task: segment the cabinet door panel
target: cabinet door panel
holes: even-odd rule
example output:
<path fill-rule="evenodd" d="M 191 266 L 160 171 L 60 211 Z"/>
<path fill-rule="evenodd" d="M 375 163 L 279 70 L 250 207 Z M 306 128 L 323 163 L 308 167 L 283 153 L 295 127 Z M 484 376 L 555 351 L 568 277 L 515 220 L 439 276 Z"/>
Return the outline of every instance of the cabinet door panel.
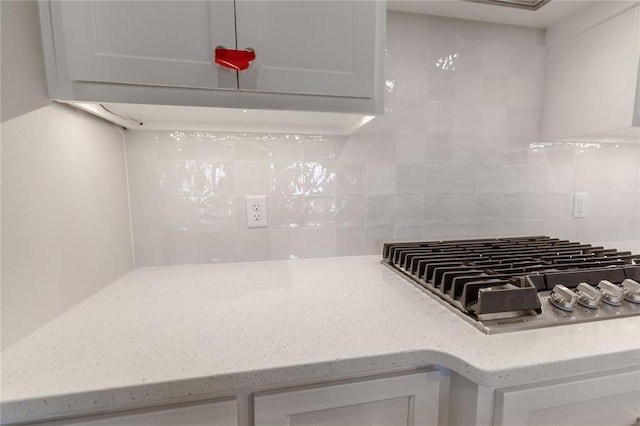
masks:
<path fill-rule="evenodd" d="M 386 426 L 424 426 L 437 424 L 438 418 L 439 390 L 439 371 L 429 371 L 419 373 L 329 385 L 256 395 L 254 401 L 255 426 L 312 426 L 316 425 L 331 426 L 369 425 Z"/>
<path fill-rule="evenodd" d="M 238 49 L 250 47 L 256 50 L 257 57 L 250 69 L 239 73 L 239 86 L 241 90 L 251 90 L 286 93 L 330 95 L 369 98 L 373 97 L 375 61 L 375 23 L 376 5 L 374 1 L 361 0 L 349 1 L 240 1 L 236 3 Z"/>
<path fill-rule="evenodd" d="M 126 413 L 71 419 L 60 422 L 49 423 L 52 425 L 95 426 L 172 426 L 176 425 L 187 426 L 238 426 L 236 400 L 206 403 L 207 404 L 190 404 L 176 407 L 158 408 Z"/>
<path fill-rule="evenodd" d="M 315 411 L 293 415 L 289 417 L 289 426 L 351 426 L 374 425 L 408 425 L 410 405 L 412 401 L 410 397 L 401 397 L 337 408 Z"/>
<path fill-rule="evenodd" d="M 529 413 L 527 424 L 531 426 L 543 426 L 557 424 L 559 420 L 565 425 L 586 425 L 631 426 L 640 414 L 640 392 L 631 392 L 625 394 L 617 395 L 581 402 L 535 410 Z"/>
<path fill-rule="evenodd" d="M 221 0 L 212 2 L 202 1 L 76 1 L 52 3 L 53 14 L 58 13 L 63 24 L 67 55 L 69 78 L 78 81 L 93 81 L 175 87 L 218 88 L 237 89 L 236 72 L 218 66 L 213 62 L 215 47 L 221 44 L 234 49 L 235 45 L 233 0 Z"/>
<path fill-rule="evenodd" d="M 520 386 L 496 391 L 494 422 L 496 426 L 505 425 L 545 425 L 549 424 L 626 426 L 631 425 L 640 417 L 640 371 L 627 371 L 605 376 L 561 381 L 549 384 Z"/>

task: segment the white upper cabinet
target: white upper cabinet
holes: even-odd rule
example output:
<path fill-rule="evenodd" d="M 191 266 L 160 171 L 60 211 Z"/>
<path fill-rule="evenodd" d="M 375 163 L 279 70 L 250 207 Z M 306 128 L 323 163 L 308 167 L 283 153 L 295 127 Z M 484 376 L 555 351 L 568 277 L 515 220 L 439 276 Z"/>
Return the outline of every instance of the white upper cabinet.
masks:
<path fill-rule="evenodd" d="M 372 0 L 314 1 L 305 0 L 277 1 L 214 0 L 206 1 L 51 1 L 41 3 L 41 18 L 50 96 L 55 100 L 118 104 L 174 105 L 178 106 L 340 112 L 359 114 L 382 113 L 382 81 L 384 46 L 385 2 Z M 215 50 L 217 46 L 233 49 L 254 48 L 257 57 L 247 70 L 237 71 L 215 64 Z"/>
<path fill-rule="evenodd" d="M 547 29 L 547 70 L 542 134 L 545 141 L 571 139 L 597 142 L 620 141 L 640 142 L 640 103 L 638 87 L 640 55 L 640 22 L 638 2 L 611 2 L 611 4 L 591 4 L 581 15 L 571 17 Z"/>

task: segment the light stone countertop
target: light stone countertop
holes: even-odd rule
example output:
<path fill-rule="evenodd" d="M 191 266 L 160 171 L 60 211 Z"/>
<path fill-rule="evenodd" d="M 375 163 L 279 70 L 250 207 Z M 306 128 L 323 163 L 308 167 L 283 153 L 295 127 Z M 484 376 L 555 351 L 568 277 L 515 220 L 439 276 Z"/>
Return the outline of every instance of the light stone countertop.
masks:
<path fill-rule="evenodd" d="M 384 265 L 378 256 L 351 257 L 138 269 L 128 273 L 78 305 L 2 352 L 2 418 L 4 422 L 60 414 L 78 413 L 156 403 L 179 397 L 205 395 L 263 386 L 325 380 L 350 375 L 432 365 L 448 368 L 481 385 L 498 387 L 640 365 L 640 317 L 613 320 L 494 335 L 483 334 Z"/>

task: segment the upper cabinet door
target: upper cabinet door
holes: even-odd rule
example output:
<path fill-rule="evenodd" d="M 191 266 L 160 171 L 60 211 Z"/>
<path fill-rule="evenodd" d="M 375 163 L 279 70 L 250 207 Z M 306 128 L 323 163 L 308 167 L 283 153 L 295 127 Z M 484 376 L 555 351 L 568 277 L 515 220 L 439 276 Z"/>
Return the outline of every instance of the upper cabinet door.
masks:
<path fill-rule="evenodd" d="M 640 60 L 640 7 L 636 6 L 628 10 L 588 26 L 584 24 L 585 19 L 567 22 L 575 25 L 582 24 L 587 29 L 571 35 L 547 49 L 547 62 L 542 136 L 545 141 L 564 139 L 583 140 L 591 142 L 625 140 L 637 143 L 639 131 L 630 126 L 639 126 L 640 122 L 634 122 L 634 107 L 636 118 L 640 116 L 639 64 Z M 610 9 L 624 7 L 625 2 L 611 2 Z M 595 3 L 590 8 L 603 7 Z"/>
<path fill-rule="evenodd" d="M 236 4 L 236 13 L 238 49 L 253 48 L 256 52 L 256 60 L 248 70 L 239 72 L 239 89 L 252 91 L 371 98 L 373 93 L 375 71 L 376 17 L 376 2 L 364 0 L 344 1 L 268 1 L 238 0 Z"/>
<path fill-rule="evenodd" d="M 71 80 L 173 87 L 210 88 L 224 88 L 237 89 L 236 72 L 217 66 L 214 62 L 214 50 L 217 45 L 235 49 L 234 4 L 232 0 L 210 1 L 74 1 L 52 2 L 52 18 L 61 20 L 63 29 L 68 73 Z"/>

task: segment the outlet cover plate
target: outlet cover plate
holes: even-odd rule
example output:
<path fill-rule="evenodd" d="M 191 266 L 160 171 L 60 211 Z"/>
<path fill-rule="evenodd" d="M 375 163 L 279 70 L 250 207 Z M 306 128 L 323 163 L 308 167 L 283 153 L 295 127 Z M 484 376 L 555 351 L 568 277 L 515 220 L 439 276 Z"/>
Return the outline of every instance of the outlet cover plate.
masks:
<path fill-rule="evenodd" d="M 266 196 L 246 196 L 247 228 L 263 228 L 268 226 L 268 217 Z"/>

